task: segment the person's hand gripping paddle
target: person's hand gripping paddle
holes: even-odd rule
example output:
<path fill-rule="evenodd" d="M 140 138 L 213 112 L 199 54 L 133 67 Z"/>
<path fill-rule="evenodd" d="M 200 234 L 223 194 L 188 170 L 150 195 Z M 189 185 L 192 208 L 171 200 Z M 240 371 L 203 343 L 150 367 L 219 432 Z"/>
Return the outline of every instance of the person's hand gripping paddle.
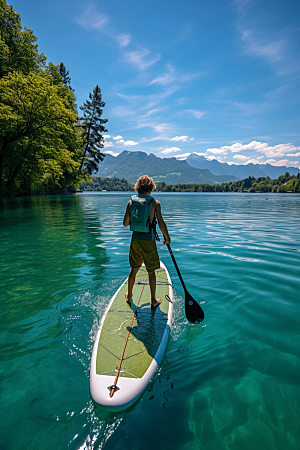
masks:
<path fill-rule="evenodd" d="M 175 259 L 173 253 L 169 244 L 166 244 L 170 253 L 172 259 L 183 287 L 185 294 L 185 310 L 186 316 L 189 321 L 193 323 L 200 323 L 203 321 L 204 317 L 204 312 L 200 306 L 193 298 L 189 293 L 186 288 L 185 284 L 183 280 Z"/>

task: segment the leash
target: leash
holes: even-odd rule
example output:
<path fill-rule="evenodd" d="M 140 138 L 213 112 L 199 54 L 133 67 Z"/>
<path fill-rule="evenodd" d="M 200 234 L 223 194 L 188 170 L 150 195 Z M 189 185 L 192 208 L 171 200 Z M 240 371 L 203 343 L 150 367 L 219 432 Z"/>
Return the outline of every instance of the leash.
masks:
<path fill-rule="evenodd" d="M 122 363 L 124 358 L 124 355 L 127 344 L 132 327 L 132 326 L 135 316 L 136 313 L 134 311 L 132 318 L 129 329 L 126 339 L 122 354 L 117 371 L 117 372 L 114 383 L 113 385 L 109 387 L 110 391 L 110 397 L 112 398 L 114 394 L 119 388 L 117 387 L 117 383 L 119 376 L 121 368 Z M 136 307 L 137 309 L 139 304 L 145 285 L 145 284 L 144 283 L 140 294 L 139 299 L 137 303 Z M 148 275 L 147 278 L 148 280 Z"/>

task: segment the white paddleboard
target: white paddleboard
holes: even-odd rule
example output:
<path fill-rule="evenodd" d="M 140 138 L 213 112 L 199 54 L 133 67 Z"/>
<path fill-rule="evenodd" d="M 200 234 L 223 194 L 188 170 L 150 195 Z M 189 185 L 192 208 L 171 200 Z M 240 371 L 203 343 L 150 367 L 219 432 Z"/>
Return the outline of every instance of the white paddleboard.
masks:
<path fill-rule="evenodd" d="M 164 264 L 160 261 L 160 267 L 156 272 L 157 285 L 156 290 L 156 297 L 161 299 L 161 304 L 156 308 L 150 308 L 150 289 L 146 269 L 143 265 L 138 272 L 133 290 L 133 300 L 130 306 L 126 303 L 125 296 L 127 289 L 127 279 L 119 288 L 110 301 L 101 321 L 94 345 L 91 362 L 90 373 L 90 389 L 93 400 L 100 405 L 103 409 L 115 412 L 124 410 L 133 404 L 141 395 L 148 385 L 161 361 L 166 349 L 170 333 L 173 309 L 173 291 L 169 274 Z M 118 386 L 110 397 L 111 386 Z M 124 355 L 120 367 L 120 361 L 123 351 Z M 124 352 L 125 343 L 128 335 L 128 339 Z"/>

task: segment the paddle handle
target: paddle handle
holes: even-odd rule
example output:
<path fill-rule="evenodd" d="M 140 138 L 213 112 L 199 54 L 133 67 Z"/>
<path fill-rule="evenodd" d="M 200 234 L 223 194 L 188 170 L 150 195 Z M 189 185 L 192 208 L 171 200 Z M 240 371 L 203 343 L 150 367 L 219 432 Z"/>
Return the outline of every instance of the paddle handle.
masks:
<path fill-rule="evenodd" d="M 185 284 L 183 280 L 177 264 L 171 248 L 169 244 L 166 244 L 172 259 L 175 267 L 177 271 L 179 277 L 185 292 L 187 292 L 187 290 Z"/>

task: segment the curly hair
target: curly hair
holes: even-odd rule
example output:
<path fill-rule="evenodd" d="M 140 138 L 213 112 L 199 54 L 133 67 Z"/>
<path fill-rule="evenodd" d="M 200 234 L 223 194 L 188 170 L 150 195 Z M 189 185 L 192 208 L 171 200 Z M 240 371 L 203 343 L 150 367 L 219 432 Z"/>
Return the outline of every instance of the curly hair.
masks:
<path fill-rule="evenodd" d="M 136 183 L 134 189 L 141 195 L 145 193 L 151 192 L 155 190 L 156 186 L 152 178 L 146 175 L 144 175 L 139 178 Z"/>

